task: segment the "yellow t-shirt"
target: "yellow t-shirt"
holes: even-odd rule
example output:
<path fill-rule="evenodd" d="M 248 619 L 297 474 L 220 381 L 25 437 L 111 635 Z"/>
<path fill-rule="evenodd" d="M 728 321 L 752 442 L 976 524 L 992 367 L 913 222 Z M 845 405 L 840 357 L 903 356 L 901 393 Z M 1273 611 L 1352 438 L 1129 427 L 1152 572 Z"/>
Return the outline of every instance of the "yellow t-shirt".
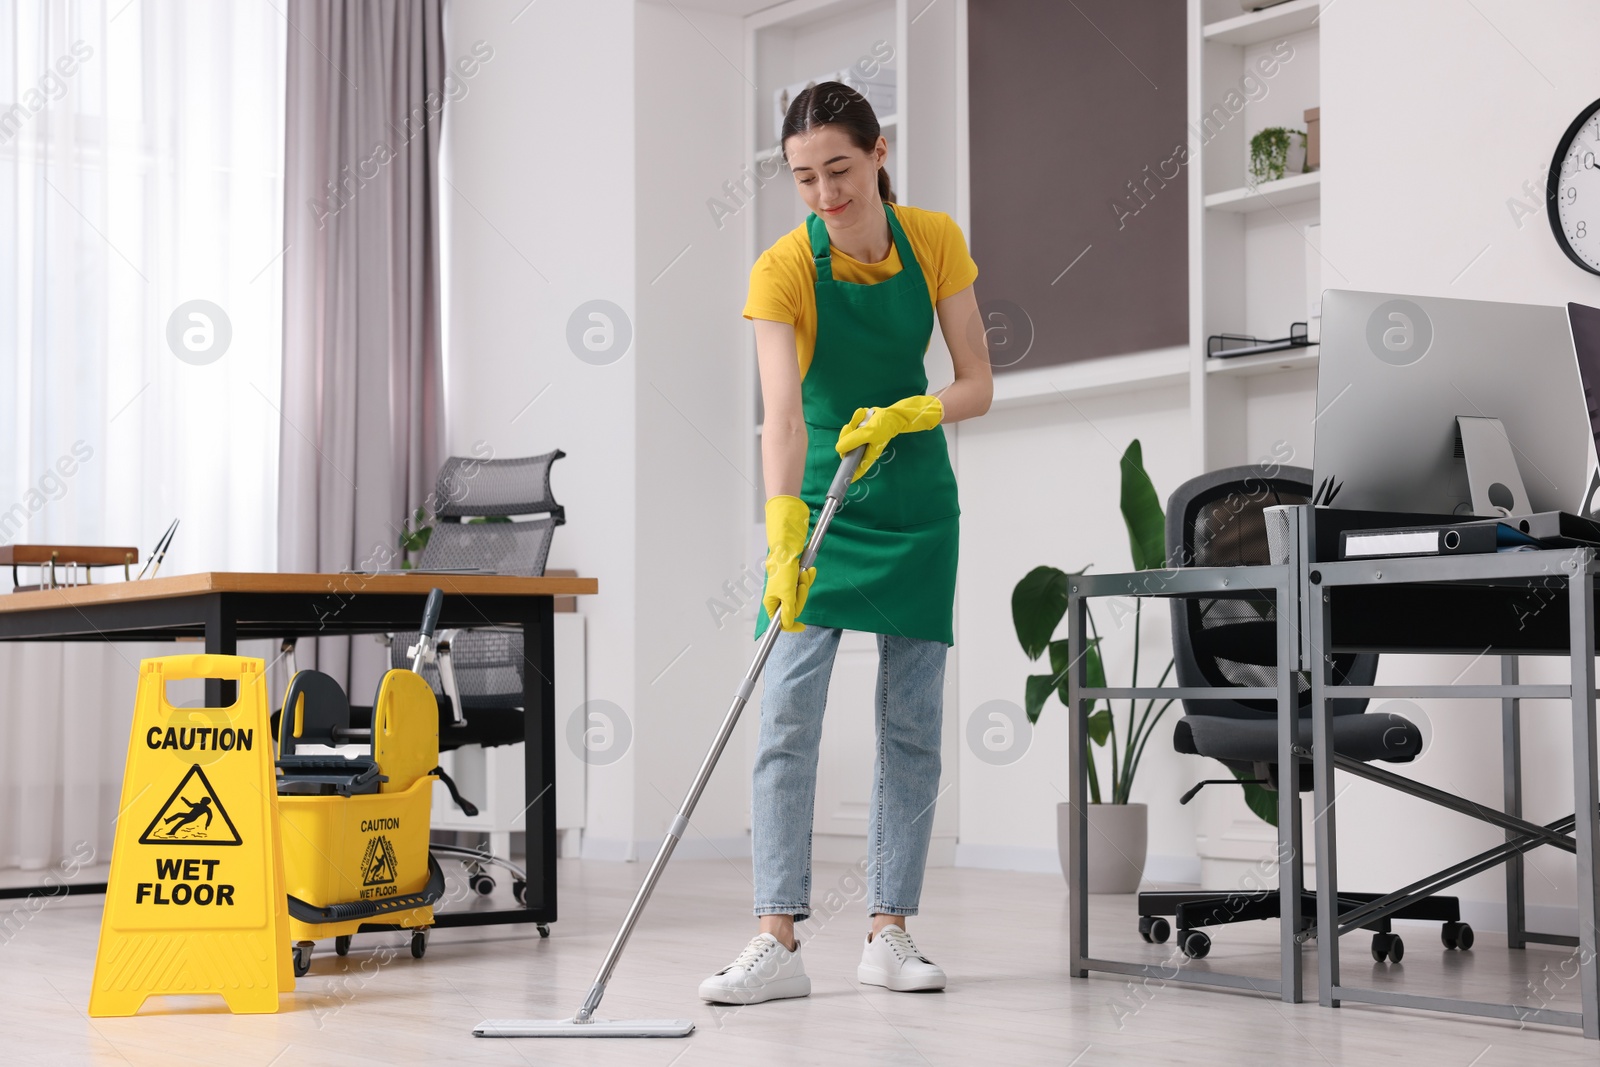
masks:
<path fill-rule="evenodd" d="M 815 290 L 816 272 L 807 228 L 804 222 L 764 251 L 751 270 L 749 293 L 742 317 L 791 323 L 795 326 L 798 358 L 803 379 L 813 356 L 817 329 Z M 933 304 L 972 285 L 979 272 L 959 227 L 949 214 L 902 205 L 891 205 L 924 275 Z M 887 259 L 874 263 L 864 263 L 832 249 L 833 275 L 839 281 L 870 285 L 890 278 L 903 268 L 898 250 L 892 243 Z"/>

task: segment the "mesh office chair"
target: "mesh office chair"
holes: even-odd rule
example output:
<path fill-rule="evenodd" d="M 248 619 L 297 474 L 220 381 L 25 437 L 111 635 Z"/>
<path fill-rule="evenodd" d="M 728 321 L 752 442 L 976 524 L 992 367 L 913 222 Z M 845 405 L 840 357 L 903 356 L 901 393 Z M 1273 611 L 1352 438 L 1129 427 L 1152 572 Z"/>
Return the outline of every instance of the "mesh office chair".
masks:
<path fill-rule="evenodd" d="M 544 573 L 555 527 L 565 523 L 565 510 L 554 499 L 550 483 L 551 466 L 566 453 L 559 449 L 539 456 L 493 460 L 451 457 L 443 464 L 436 483 L 434 524 L 428 541 L 415 560 L 417 569 L 477 568 L 499 574 L 538 577 Z M 435 692 L 439 708 L 439 749 L 442 753 L 468 745 L 488 747 L 522 742 L 526 731 L 523 710 L 523 637 L 519 629 L 483 628 L 438 631 L 434 662 L 425 662 L 420 672 Z M 525 903 L 526 875 L 519 866 L 485 851 L 435 844 L 433 852 L 462 860 L 472 889 L 486 896 L 496 885 L 486 868 L 495 865 L 511 872 L 515 897 Z M 420 633 L 413 631 L 385 635 L 390 649 L 390 668 L 410 668 Z M 469 817 L 478 812 L 441 770 L 441 777 L 456 802 Z M 350 707 L 351 728 L 370 728 L 371 707 Z M 293 639 L 288 639 L 283 647 L 293 674 Z"/>
<path fill-rule="evenodd" d="M 1179 486 L 1169 498 L 1167 513 L 1168 562 L 1175 566 L 1245 566 L 1271 563 L 1263 508 L 1310 503 L 1311 471 L 1286 467 L 1269 477 L 1256 467 L 1235 467 L 1202 475 Z M 1173 598 L 1172 615 L 1175 670 L 1179 686 L 1277 686 L 1276 604 L 1246 594 L 1236 598 Z M 1178 752 L 1218 759 L 1237 777 L 1202 782 L 1181 799 L 1186 804 L 1204 785 L 1246 782 L 1275 790 L 1286 783 L 1303 792 L 1311 789 L 1310 761 L 1302 760 L 1290 776 L 1277 766 L 1276 701 L 1219 699 L 1184 699 L 1184 715 L 1175 726 L 1174 745 Z M 1165 942 L 1172 930 L 1164 915 L 1175 916 L 1181 951 L 1195 959 L 1209 952 L 1210 939 L 1199 927 L 1281 917 L 1277 891 L 1249 892 L 1146 892 L 1138 895 L 1139 932 L 1146 941 Z M 1424 744 L 1417 726 L 1398 715 L 1366 715 L 1366 699 L 1331 700 L 1335 752 L 1361 761 L 1410 762 Z M 1457 897 L 1429 896 L 1415 901 L 1392 917 L 1443 921 L 1442 940 L 1446 948 L 1471 948 L 1472 928 L 1461 922 Z M 1377 671 L 1376 654 L 1335 654 L 1333 672 L 1340 684 L 1372 685 Z M 1372 954 L 1377 961 L 1400 962 L 1405 948 L 1386 918 L 1363 927 L 1374 931 Z M 1311 746 L 1310 685 L 1307 672 L 1296 672 L 1299 744 Z M 1302 893 L 1300 926 L 1315 922 L 1315 892 Z M 1340 893 L 1342 912 L 1374 899 L 1376 894 Z"/>
<path fill-rule="evenodd" d="M 565 523 L 565 511 L 554 499 L 550 485 L 551 466 L 566 453 L 559 450 L 533 457 L 483 461 L 451 456 L 440 471 L 436 492 L 436 519 L 427 544 L 415 562 L 419 569 L 476 567 L 502 574 L 541 576 L 544 572 L 555 527 Z M 472 744 L 490 747 L 523 741 L 523 638 L 519 629 L 483 629 L 440 631 L 436 664 L 425 665 L 422 674 L 439 695 L 441 752 Z M 410 666 L 409 648 L 417 642 L 417 632 L 391 634 L 391 666 Z M 538 516 L 511 522 L 511 516 Z"/>
<path fill-rule="evenodd" d="M 489 461 L 452 457 L 443 464 L 437 481 L 435 519 L 430 538 L 415 562 L 418 569 L 476 567 L 496 573 L 536 577 L 544 574 L 555 527 L 565 523 L 565 510 L 555 501 L 550 484 L 551 466 L 566 453 L 557 450 L 537 456 Z M 440 711 L 439 746 L 441 753 L 469 745 L 489 747 L 522 742 L 525 736 L 523 635 L 519 629 L 478 628 L 439 631 L 436 662 L 424 665 L 421 674 L 435 691 Z M 490 864 L 510 871 L 515 899 L 525 904 L 526 876 L 521 868 L 488 852 L 441 845 L 434 850 L 463 860 L 471 887 L 483 896 L 493 891 L 495 882 L 486 869 Z M 415 632 L 390 634 L 391 666 L 410 665 L 410 651 L 421 636 Z M 477 813 L 447 780 L 451 794 L 469 816 Z"/>

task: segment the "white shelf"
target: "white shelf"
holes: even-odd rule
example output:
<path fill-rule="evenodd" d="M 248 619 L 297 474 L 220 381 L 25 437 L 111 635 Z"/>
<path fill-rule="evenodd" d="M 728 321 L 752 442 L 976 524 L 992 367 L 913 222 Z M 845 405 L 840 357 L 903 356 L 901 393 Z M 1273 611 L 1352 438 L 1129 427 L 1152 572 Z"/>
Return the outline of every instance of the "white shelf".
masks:
<path fill-rule="evenodd" d="M 1245 214 L 1293 204 L 1320 200 L 1321 169 L 1274 181 L 1261 183 L 1253 187 L 1243 187 L 1206 195 L 1203 204 L 1209 210 Z"/>
<path fill-rule="evenodd" d="M 897 125 L 898 115 L 892 114 L 879 119 L 880 132 L 889 136 Z M 775 146 L 757 152 L 754 158 L 755 162 L 762 162 L 781 155 L 781 146 Z"/>
<path fill-rule="evenodd" d="M 1260 43 L 1312 28 L 1321 12 L 1321 0 L 1289 0 L 1291 1 L 1260 12 L 1250 13 L 1206 25 L 1203 31 L 1204 40 L 1239 46 Z"/>
<path fill-rule="evenodd" d="M 1316 368 L 1318 364 L 1318 346 L 1312 344 L 1309 351 L 1302 349 L 1222 359 L 1206 359 L 1206 373 L 1226 376 L 1249 377 L 1299 369 Z"/>

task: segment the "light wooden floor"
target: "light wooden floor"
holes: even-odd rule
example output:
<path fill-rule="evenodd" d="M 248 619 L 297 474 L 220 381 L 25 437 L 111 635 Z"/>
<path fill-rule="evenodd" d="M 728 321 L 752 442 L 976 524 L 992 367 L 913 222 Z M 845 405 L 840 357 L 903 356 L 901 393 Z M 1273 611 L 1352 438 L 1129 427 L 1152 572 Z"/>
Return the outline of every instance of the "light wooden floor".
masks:
<path fill-rule="evenodd" d="M 951 975 L 942 993 L 904 994 L 859 985 L 853 975 L 866 925 L 859 893 L 832 917 L 824 902 L 851 896 L 845 866 L 819 865 L 814 878 L 814 918 L 800 928 L 814 991 L 809 998 L 737 1008 L 707 1006 L 696 997 L 697 982 L 732 959 L 752 933 L 748 861 L 678 861 L 669 867 L 611 984 L 600 1014 L 608 1018 L 690 1017 L 697 1033 L 682 1040 L 474 1040 L 470 1028 L 484 1017 L 569 1017 L 581 1001 L 643 872 L 642 865 L 563 860 L 559 871 L 561 919 L 542 942 L 531 928 L 460 929 L 436 933 L 425 961 L 401 952 L 380 966 L 377 949 L 402 944 L 396 936 L 363 935 L 345 960 L 321 942 L 311 970 L 275 1016 L 231 1016 L 211 997 L 152 1000 L 135 1019 L 90 1020 L 85 1016 L 101 902 L 92 896 L 52 901 L 17 924 L 17 901 L 0 901 L 15 933 L 0 936 L 0 1062 L 259 1065 L 456 1063 L 669 1065 L 856 1064 L 936 1065 L 1257 1064 L 1423 1063 L 1468 1066 L 1594 1063 L 1600 1047 L 1566 1030 L 1354 1005 L 1331 1011 L 1315 1004 L 1315 953 L 1309 955 L 1307 1004 L 1286 1005 L 1265 997 L 1172 984 L 1138 989 L 1114 977 L 1066 978 L 1065 889 L 1059 876 L 953 869 L 929 870 L 919 916 L 909 922 L 920 946 Z M 1508 953 L 1502 937 L 1481 933 L 1471 954 L 1446 953 L 1434 926 L 1404 927 L 1407 955 L 1399 968 L 1372 964 L 1364 934 L 1345 939 L 1345 981 L 1533 1004 L 1527 985 L 1548 979 L 1547 1005 L 1575 1010 L 1576 983 L 1560 984 L 1569 951 L 1544 947 Z M 1276 968 L 1276 923 L 1259 923 L 1218 933 L 1211 957 L 1185 966 L 1271 976 Z M 1173 950 L 1138 941 L 1129 896 L 1093 899 L 1095 955 L 1160 962 Z"/>

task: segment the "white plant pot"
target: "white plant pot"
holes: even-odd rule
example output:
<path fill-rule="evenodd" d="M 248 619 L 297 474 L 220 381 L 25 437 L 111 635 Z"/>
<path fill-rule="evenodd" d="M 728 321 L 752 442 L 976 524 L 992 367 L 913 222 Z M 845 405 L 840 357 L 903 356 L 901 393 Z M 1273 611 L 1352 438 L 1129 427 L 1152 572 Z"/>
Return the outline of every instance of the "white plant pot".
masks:
<path fill-rule="evenodd" d="M 1291 132 L 1289 145 L 1287 150 L 1285 164 L 1285 177 L 1304 173 L 1307 155 L 1307 145 L 1305 135 L 1299 132 Z"/>
<path fill-rule="evenodd" d="M 1148 828 L 1148 809 L 1144 803 L 1124 804 L 1091 804 L 1087 806 L 1088 826 L 1087 852 L 1088 856 L 1087 884 L 1089 893 L 1131 893 L 1136 891 L 1142 879 L 1146 856 Z M 1071 804 L 1058 802 L 1058 852 L 1063 875 L 1071 886 L 1068 861 Z"/>

